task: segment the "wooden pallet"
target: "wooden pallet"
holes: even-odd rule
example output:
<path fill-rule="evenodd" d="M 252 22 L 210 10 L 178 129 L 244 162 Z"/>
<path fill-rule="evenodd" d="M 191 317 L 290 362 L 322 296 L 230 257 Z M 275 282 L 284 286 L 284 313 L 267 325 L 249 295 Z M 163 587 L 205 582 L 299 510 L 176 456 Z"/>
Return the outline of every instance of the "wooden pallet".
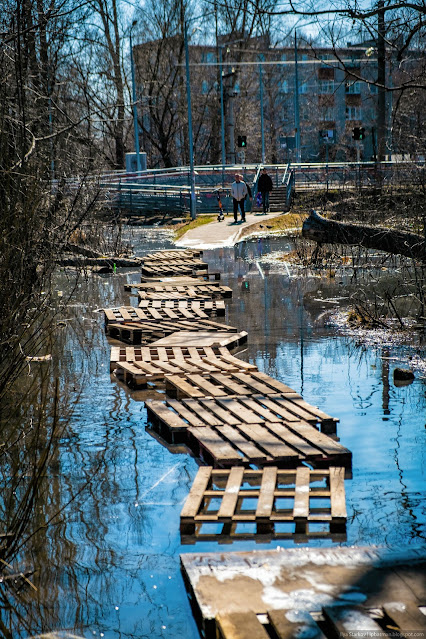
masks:
<path fill-rule="evenodd" d="M 194 324 L 194 330 L 190 331 L 186 330 L 180 330 L 163 338 L 156 340 L 153 344 L 161 346 L 167 346 L 171 347 L 180 346 L 225 346 L 231 350 L 246 343 L 248 334 L 244 330 L 237 333 L 209 330 L 203 330 L 201 324 L 205 322 L 199 321 L 200 330 L 196 330 L 196 324 Z"/>
<path fill-rule="evenodd" d="M 209 357 L 193 357 L 185 358 L 150 361 L 146 362 L 141 360 L 125 361 L 117 362 L 115 366 L 115 372 L 118 377 L 123 377 L 124 381 L 132 388 L 141 388 L 152 382 L 163 382 L 169 375 L 174 377 L 190 374 L 202 375 L 211 372 L 220 372 L 232 370 L 245 370 L 242 366 L 242 362 L 236 358 L 213 355 Z"/>
<path fill-rule="evenodd" d="M 209 273 L 208 271 L 189 269 L 191 268 L 169 269 L 168 273 L 166 269 L 161 273 L 156 272 L 150 274 L 145 271 L 141 276 L 141 283 L 160 283 L 173 278 L 185 276 L 191 280 L 195 279 L 201 282 L 208 283 L 212 283 L 212 281 L 219 281 L 221 277 L 221 272 L 215 272 Z M 154 272 L 156 267 L 153 267 Z"/>
<path fill-rule="evenodd" d="M 130 284 L 125 286 L 125 290 L 134 290 L 138 292 L 165 293 L 179 294 L 183 296 L 200 296 L 214 298 L 232 298 L 232 290 L 230 287 L 221 285 L 219 281 L 203 282 L 195 279 L 176 282 L 174 277 L 172 282 L 145 282 L 138 284 Z"/>
<path fill-rule="evenodd" d="M 203 298 L 190 300 L 185 298 L 177 297 L 173 299 L 146 299 L 142 298 L 139 303 L 138 307 L 145 310 L 153 309 L 158 310 L 162 309 L 183 310 L 191 312 L 199 313 L 200 311 L 209 316 L 225 316 L 225 305 L 224 300 L 215 300 Z"/>
<path fill-rule="evenodd" d="M 196 274 L 201 271 L 208 271 L 208 264 L 199 260 L 176 260 L 164 262 L 162 261 L 144 261 L 141 268 L 142 277 L 144 278 L 156 279 L 165 277 L 191 275 Z"/>
<path fill-rule="evenodd" d="M 111 347 L 110 366 L 110 370 L 113 371 L 118 363 L 123 362 L 135 362 L 140 361 L 150 363 L 154 363 L 159 360 L 166 362 L 173 360 L 177 361 L 190 359 L 196 360 L 200 359 L 214 365 L 218 356 L 221 361 L 230 364 L 230 370 L 241 370 L 254 371 L 258 369 L 255 365 L 244 362 L 230 354 L 226 347 L 216 346 L 180 346 L 176 347 L 158 346 L 151 345 L 146 347 L 118 346 Z"/>
<path fill-rule="evenodd" d="M 216 626 L 215 639 L 270 639 L 271 635 L 275 639 L 293 639 L 299 637 L 306 637 L 310 639 L 326 639 L 326 638 L 316 621 L 306 612 L 293 617 L 280 610 L 269 610 L 260 618 L 253 611 L 218 614 L 215 620 Z"/>
<path fill-rule="evenodd" d="M 326 467 L 332 465 L 341 465 L 351 469 L 351 452 L 329 436 L 320 432 L 312 425 L 288 410 L 288 401 L 281 397 L 253 395 L 249 397 L 233 396 L 177 400 L 169 399 L 165 401 L 148 400 L 146 404 L 148 412 L 148 424 L 164 439 L 170 443 L 186 443 L 197 456 L 210 465 L 217 467 L 227 467 L 238 464 L 246 466 L 253 464 L 260 466 L 276 464 L 282 467 L 293 468 L 306 461 L 318 467 Z"/>
<path fill-rule="evenodd" d="M 426 605 L 424 578 L 426 570 L 426 555 L 424 547 L 407 546 L 396 549 L 369 547 L 305 547 L 238 552 L 204 553 L 185 553 L 180 556 L 184 580 L 190 596 L 192 608 L 204 639 L 269 639 L 292 639 L 296 637 L 316 639 L 342 639 L 346 637 L 412 637 L 414 633 L 424 633 L 426 617 L 418 607 Z M 362 608 L 355 603 L 362 601 Z"/>
<path fill-rule="evenodd" d="M 330 533 L 345 532 L 347 518 L 344 487 L 345 469 L 341 467 L 331 467 L 325 470 L 312 470 L 305 466 L 301 466 L 293 470 L 279 470 L 273 466 L 260 470 L 249 470 L 237 465 L 227 470 L 215 470 L 211 467 L 200 467 L 180 516 L 180 535 L 195 535 L 198 539 L 215 540 L 219 537 L 228 536 L 232 538 L 252 538 L 260 534 L 271 534 L 276 538 L 288 538 L 294 535 L 318 536 L 318 532 L 309 530 L 309 524 L 325 524 Z M 210 534 L 203 532 L 203 524 L 221 524 L 220 529 Z M 291 529 L 280 533 L 279 524 L 290 524 Z M 252 530 L 238 531 L 241 524 L 252 525 Z"/>
<path fill-rule="evenodd" d="M 169 376 L 166 380 L 166 392 L 171 397 L 179 399 L 187 397 L 196 397 L 236 395 L 249 396 L 253 393 L 279 398 L 285 401 L 287 409 L 302 419 L 315 425 L 319 423 L 321 431 L 330 434 L 336 434 L 336 425 L 339 420 L 330 416 L 307 402 L 295 391 L 286 385 L 257 370 L 250 372 L 240 370 L 234 373 L 213 373 L 202 376 L 192 374 L 176 376 Z"/>
<path fill-rule="evenodd" d="M 135 322 L 142 323 L 147 322 L 154 323 L 173 320 L 190 320 L 197 321 L 201 319 L 208 320 L 209 315 L 196 305 L 190 309 L 180 306 L 173 308 L 166 306 L 158 308 L 151 306 L 145 308 L 139 307 L 124 306 L 106 309 L 102 309 L 105 315 L 105 323 L 107 327 L 109 323 L 128 323 Z"/>
<path fill-rule="evenodd" d="M 422 624 L 418 636 L 425 637 L 424 615 L 420 612 L 419 607 L 410 602 L 396 604 L 389 603 L 372 611 L 365 610 L 362 606 L 323 606 L 320 625 L 307 611 L 290 614 L 282 610 L 268 610 L 265 615 L 256 615 L 253 611 L 218 614 L 216 618 L 216 630 L 215 639 L 274 639 L 293 639 L 297 637 L 309 637 L 309 639 L 345 639 L 349 637 L 362 637 L 367 638 L 396 636 L 401 637 L 410 637 L 415 633 L 413 619 Z M 390 615 L 385 611 L 390 608 Z"/>
<path fill-rule="evenodd" d="M 154 322 L 129 322 L 117 323 L 109 322 L 106 326 L 106 332 L 109 337 L 132 345 L 146 345 L 151 343 L 158 342 L 162 345 L 180 346 L 185 345 L 201 345 L 211 346 L 216 343 L 223 346 L 231 344 L 230 348 L 238 345 L 248 338 L 246 332 L 237 333 L 236 328 L 216 323 L 206 319 L 198 319 L 196 322 L 192 320 L 165 320 Z M 229 337 L 228 343 L 223 342 Z"/>
<path fill-rule="evenodd" d="M 188 302 L 195 301 L 209 301 L 214 299 L 210 296 L 194 294 L 189 290 L 181 292 L 164 292 L 142 291 L 138 291 L 138 296 L 140 300 L 153 301 L 184 301 Z M 223 301 L 221 300 L 215 300 L 218 301 Z"/>
<path fill-rule="evenodd" d="M 156 260 L 161 261 L 179 259 L 183 258 L 184 259 L 200 258 L 203 254 L 203 250 L 191 249 L 170 249 L 168 250 L 160 251 L 143 256 L 143 261 L 152 261 Z"/>

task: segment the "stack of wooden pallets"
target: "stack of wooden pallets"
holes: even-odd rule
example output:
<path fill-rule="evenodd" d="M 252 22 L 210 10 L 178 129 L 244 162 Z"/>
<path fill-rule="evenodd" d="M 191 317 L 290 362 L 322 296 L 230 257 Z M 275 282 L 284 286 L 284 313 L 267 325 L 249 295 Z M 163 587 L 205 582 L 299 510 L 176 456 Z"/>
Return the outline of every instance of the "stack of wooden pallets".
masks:
<path fill-rule="evenodd" d="M 135 389 L 158 384 L 167 397 L 163 400 L 147 399 L 148 427 L 170 444 L 186 444 L 193 454 L 210 467 L 201 469 L 181 516 L 181 534 L 199 535 L 201 526 L 213 522 L 220 523 L 235 538 L 235 526 L 249 523 L 255 525 L 254 534 L 267 533 L 278 536 L 277 525 L 290 522 L 296 526 L 292 533 L 311 535 L 310 525 L 319 523 L 327 527 L 326 534 L 342 532 L 346 523 L 344 478 L 351 470 L 351 452 L 340 443 L 336 435 L 337 419 L 305 401 L 298 393 L 283 383 L 259 371 L 255 365 L 243 361 L 228 351 L 247 340 L 247 333 L 209 318 L 225 314 L 225 300 L 233 291 L 220 283 L 220 274 L 215 274 L 213 281 L 199 251 L 162 251 L 146 256 L 142 264 L 142 284 L 129 285 L 127 289 L 138 291 L 139 307 L 121 306 L 104 310 L 107 335 L 132 346 L 112 346 L 110 366 L 115 375 Z M 282 498 L 293 500 L 290 508 L 278 508 Z M 315 499 L 328 500 L 328 506 L 315 509 Z M 257 505 L 247 510 L 243 505 L 247 499 L 257 500 Z M 211 503 L 222 501 L 217 510 L 211 509 Z M 326 482 L 318 488 L 317 481 Z M 218 488 L 219 477 L 223 487 Z"/>

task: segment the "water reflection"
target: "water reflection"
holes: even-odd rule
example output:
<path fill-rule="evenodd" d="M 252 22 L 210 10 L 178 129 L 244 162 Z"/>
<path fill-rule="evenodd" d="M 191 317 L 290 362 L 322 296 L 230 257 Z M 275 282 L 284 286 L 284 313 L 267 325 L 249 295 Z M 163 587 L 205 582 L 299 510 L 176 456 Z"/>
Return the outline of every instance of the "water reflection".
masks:
<path fill-rule="evenodd" d="M 123 290 L 124 282 L 140 280 L 138 271 L 89 277 L 76 288 L 59 337 L 54 360 L 55 372 L 75 397 L 75 408 L 66 434 L 61 440 L 40 507 L 40 522 L 47 522 L 62 506 L 65 510 L 45 534 L 42 528 L 35 538 L 35 551 L 24 560 L 37 568 L 38 595 L 27 603 L 32 633 L 64 628 L 84 637 L 128 638 L 167 637 L 194 639 L 198 637 L 179 568 L 179 552 L 222 551 L 224 547 L 211 542 L 182 547 L 179 535 L 179 513 L 197 471 L 197 462 L 190 455 L 164 447 L 146 432 L 146 412 L 142 402 L 109 375 L 109 347 L 98 308 L 129 302 Z M 204 252 L 212 270 L 222 270 L 224 283 L 233 287 L 234 296 L 227 305 L 226 322 L 249 332 L 249 342 L 241 357 L 294 388 L 309 402 L 340 418 L 338 431 L 342 444 L 353 451 L 353 480 L 346 482 L 348 513 L 347 544 L 412 544 L 424 540 L 425 516 L 421 509 L 424 486 L 425 383 L 417 378 L 411 386 L 397 388 L 389 381 L 401 351 L 359 346 L 328 322 L 330 305 L 326 300 L 342 295 L 341 284 L 313 276 L 301 278 L 277 271 L 263 259 L 274 250 L 290 250 L 289 242 L 265 240 L 243 243 L 231 249 Z M 132 228 L 133 242 L 138 254 L 171 246 L 167 236 Z M 232 549 L 274 547 L 250 542 L 235 542 Z M 66 272 L 59 273 L 57 285 L 60 290 L 68 288 Z M 29 633 L 17 623 L 12 637 L 26 637 Z M 331 541 L 315 540 L 308 545 L 329 545 Z M 295 543 L 286 539 L 280 546 L 291 546 Z"/>

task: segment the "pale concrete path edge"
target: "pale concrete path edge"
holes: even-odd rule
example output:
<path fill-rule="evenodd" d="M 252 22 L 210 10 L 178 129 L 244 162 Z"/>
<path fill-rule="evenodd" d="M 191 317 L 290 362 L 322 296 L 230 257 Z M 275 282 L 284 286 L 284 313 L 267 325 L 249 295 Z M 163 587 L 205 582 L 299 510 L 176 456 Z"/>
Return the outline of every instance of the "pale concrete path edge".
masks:
<path fill-rule="evenodd" d="M 239 221 L 235 223 L 232 215 L 225 216 L 225 218 L 221 223 L 217 220 L 190 230 L 175 242 L 177 247 L 182 247 L 202 249 L 213 249 L 218 248 L 231 247 L 241 241 L 243 233 L 252 226 L 260 222 L 265 222 L 283 214 L 275 211 L 264 215 L 260 213 L 246 213 L 246 223 Z"/>

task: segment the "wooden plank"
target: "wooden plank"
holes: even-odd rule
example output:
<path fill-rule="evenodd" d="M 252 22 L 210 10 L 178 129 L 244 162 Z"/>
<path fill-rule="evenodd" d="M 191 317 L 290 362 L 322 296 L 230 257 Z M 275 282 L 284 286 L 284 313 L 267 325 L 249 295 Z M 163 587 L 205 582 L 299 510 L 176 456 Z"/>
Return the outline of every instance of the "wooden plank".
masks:
<path fill-rule="evenodd" d="M 234 447 L 239 449 L 247 459 L 254 463 L 259 464 L 270 462 L 272 458 L 259 448 L 256 445 L 252 440 L 244 437 L 242 433 L 235 428 L 229 425 L 217 426 L 216 429 L 223 437 L 225 439 L 232 443 Z"/>
<path fill-rule="evenodd" d="M 235 363 L 236 359 L 238 363 L 240 368 L 245 369 L 249 371 L 257 371 L 257 366 L 254 365 L 243 361 L 243 360 L 238 359 L 228 353 L 221 353 L 221 357 L 226 361 L 230 363 Z"/>
<path fill-rule="evenodd" d="M 277 389 L 277 391 L 283 393 L 283 394 L 288 393 L 295 393 L 295 391 L 288 386 L 277 380 L 260 371 L 253 372 L 253 377 L 258 380 L 267 384 L 272 387 Z"/>
<path fill-rule="evenodd" d="M 198 400 L 188 399 L 183 400 L 184 405 L 192 410 L 203 423 L 212 426 L 221 425 L 222 422 L 213 414 L 202 404 Z"/>
<path fill-rule="evenodd" d="M 212 413 L 219 419 L 221 423 L 232 425 L 239 424 L 240 420 L 216 403 L 215 399 L 200 399 L 200 404 L 210 411 Z"/>
<path fill-rule="evenodd" d="M 246 612 L 224 613 L 218 614 L 216 618 L 217 631 L 217 639 L 269 639 L 269 636 L 265 629 L 258 619 L 255 613 L 251 611 Z"/>
<path fill-rule="evenodd" d="M 271 392 L 275 392 L 275 390 L 263 383 L 257 380 L 251 375 L 244 373 L 236 373 L 232 376 L 237 379 L 252 391 L 265 395 L 271 394 Z"/>
<path fill-rule="evenodd" d="M 227 442 L 222 439 L 220 435 L 211 428 L 207 426 L 202 428 L 190 427 L 187 432 L 192 436 L 192 438 L 199 442 L 204 449 L 211 455 L 214 461 L 221 465 L 225 464 L 230 465 L 239 463 L 246 460 L 244 456 L 238 454 L 238 452 Z"/>
<path fill-rule="evenodd" d="M 268 616 L 270 623 L 279 639 L 290 639 L 306 637 L 306 639 L 327 639 L 322 631 L 307 611 L 297 610 L 296 614 L 293 613 L 293 617 L 285 610 L 268 610 Z"/>
<path fill-rule="evenodd" d="M 205 422 L 200 419 L 199 416 L 192 413 L 180 400 L 167 399 L 167 405 L 174 409 L 178 413 L 181 418 L 186 420 L 191 426 L 201 427 L 205 426 Z"/>
<path fill-rule="evenodd" d="M 263 471 L 260 490 L 256 512 L 256 519 L 269 519 L 271 516 L 274 503 L 274 494 L 277 478 L 277 467 L 266 467 Z"/>
<path fill-rule="evenodd" d="M 187 397 L 194 398 L 202 397 L 206 394 L 201 390 L 188 383 L 185 379 L 176 375 L 171 375 L 167 377 L 166 384 L 166 392 L 173 397 L 177 397 L 178 400 L 183 397 Z"/>
<path fill-rule="evenodd" d="M 259 417 L 252 411 L 246 408 L 239 402 L 232 398 L 227 397 L 225 398 L 221 398 L 217 400 L 220 405 L 227 410 L 234 414 L 241 422 L 245 422 L 249 424 L 259 424 Z"/>
<path fill-rule="evenodd" d="M 199 467 L 196 477 L 185 502 L 180 515 L 181 520 L 187 518 L 196 516 L 203 500 L 204 494 L 209 484 L 211 477 L 212 467 Z"/>
<path fill-rule="evenodd" d="M 329 472 L 330 496 L 332 521 L 336 523 L 346 523 L 347 516 L 345 495 L 344 476 L 344 468 L 340 467 L 330 467 Z"/>
<path fill-rule="evenodd" d="M 225 375 L 221 373 L 213 374 L 212 373 L 211 378 L 213 379 L 224 388 L 228 390 L 231 394 L 240 395 L 246 395 L 250 390 L 240 384 L 236 383 L 230 376 Z"/>
<path fill-rule="evenodd" d="M 285 424 L 277 422 L 269 422 L 265 425 L 266 427 L 289 445 L 294 448 L 306 459 L 317 459 L 323 456 L 322 451 L 312 445 L 308 442 L 297 435 L 286 426 Z"/>
<path fill-rule="evenodd" d="M 338 442 L 336 442 L 326 435 L 318 431 L 315 427 L 301 421 L 298 422 L 292 422 L 287 424 L 289 428 L 310 443 L 321 450 L 326 456 L 343 455 L 347 456 L 349 462 L 352 457 L 352 453 Z"/>
<path fill-rule="evenodd" d="M 198 374 L 192 374 L 187 377 L 189 381 L 203 391 L 201 395 L 210 395 L 214 397 L 220 397 L 226 395 L 226 391 L 219 386 L 215 385 L 210 382 L 205 378 Z"/>
<path fill-rule="evenodd" d="M 310 469 L 304 466 L 297 467 L 296 474 L 295 491 L 293 511 L 293 517 L 297 525 L 306 526 L 309 514 L 310 481 Z"/>
<path fill-rule="evenodd" d="M 277 422 L 281 421 L 281 418 L 262 406 L 259 402 L 257 402 L 249 397 L 243 397 L 238 398 L 241 403 L 263 418 L 265 420 L 272 422 Z"/>
<path fill-rule="evenodd" d="M 274 402 L 289 412 L 293 414 L 299 419 L 303 420 L 309 423 L 316 424 L 318 421 L 317 417 L 308 412 L 293 402 L 284 397 L 280 397 L 274 396 Z"/>
<path fill-rule="evenodd" d="M 270 398 L 268 396 L 254 395 L 253 398 L 261 402 L 264 406 L 268 408 L 274 413 L 281 417 L 286 423 L 290 423 L 294 422 L 297 423 L 300 421 L 296 416 L 280 406 Z"/>
<path fill-rule="evenodd" d="M 167 408 L 161 401 L 153 400 L 147 400 L 145 403 L 148 411 L 150 411 L 162 422 L 168 426 L 171 430 L 178 429 L 188 429 L 188 424 L 184 422 L 182 418 L 174 412 Z"/>
<path fill-rule="evenodd" d="M 398 601 L 386 603 L 383 606 L 384 611 L 394 625 L 398 626 L 402 635 L 406 632 L 410 633 L 407 637 L 412 636 L 412 632 L 425 631 L 426 629 L 426 615 L 423 614 L 415 603 L 410 601 Z"/>
<path fill-rule="evenodd" d="M 336 606 L 334 607 L 324 607 L 323 612 L 326 622 L 334 636 L 340 639 L 346 639 L 350 636 L 357 636 L 361 630 L 367 636 L 383 636 L 384 632 L 377 622 L 367 615 L 364 610 L 356 606 L 351 607 L 345 606 Z"/>
<path fill-rule="evenodd" d="M 244 468 L 240 467 L 233 467 L 230 471 L 227 483 L 218 513 L 218 521 L 225 521 L 233 518 L 237 504 L 244 472 Z"/>
<path fill-rule="evenodd" d="M 295 463 L 299 460 L 300 455 L 286 444 L 277 438 L 264 427 L 257 424 L 238 424 L 237 427 L 242 433 L 248 436 L 259 446 L 264 450 L 275 460 L 287 461 L 290 463 Z"/>

